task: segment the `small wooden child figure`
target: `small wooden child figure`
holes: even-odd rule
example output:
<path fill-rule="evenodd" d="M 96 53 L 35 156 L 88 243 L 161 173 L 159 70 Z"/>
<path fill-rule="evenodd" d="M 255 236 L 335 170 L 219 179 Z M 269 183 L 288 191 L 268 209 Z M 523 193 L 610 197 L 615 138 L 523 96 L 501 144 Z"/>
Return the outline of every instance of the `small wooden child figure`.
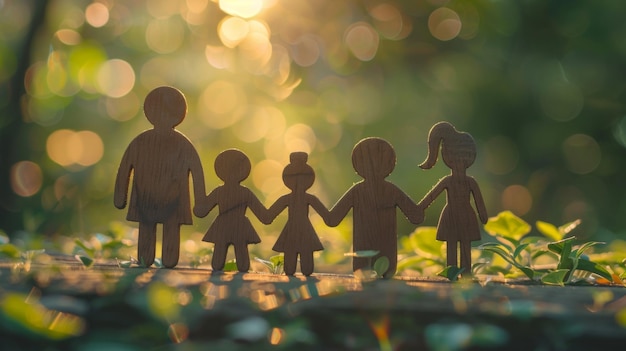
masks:
<path fill-rule="evenodd" d="M 147 96 L 144 103 L 144 111 L 145 115 L 154 128 L 143 132 L 130 143 L 124 154 L 117 174 L 114 193 L 114 205 L 121 210 L 127 203 L 127 195 L 131 174 L 133 178 L 127 220 L 139 222 L 138 247 L 138 259 L 145 266 L 150 266 L 154 262 L 156 243 L 156 223 L 163 223 L 163 233 L 162 262 L 165 267 L 171 268 L 177 265 L 179 257 L 180 237 L 180 224 L 192 224 L 189 190 L 189 175 L 193 178 L 194 195 L 196 200 L 204 197 L 205 191 L 204 176 L 199 156 L 190 141 L 174 128 L 183 121 L 187 111 L 187 107 L 184 95 L 173 87 L 164 86 L 152 90 Z"/>
<path fill-rule="evenodd" d="M 292 192 L 279 198 L 269 209 L 269 218 L 272 222 L 280 212 L 288 207 L 288 219 L 286 224 L 273 248 L 276 252 L 284 252 L 284 270 L 287 275 L 295 275 L 298 254 L 300 256 L 300 262 L 301 272 L 306 276 L 312 275 L 314 268 L 313 252 L 323 250 L 323 247 L 309 219 L 309 205 L 326 221 L 329 212 L 317 197 L 306 192 L 314 183 L 315 175 L 314 171 L 307 163 L 308 155 L 304 152 L 295 152 L 290 154 L 290 164 L 285 167 L 282 177 L 285 184 Z"/>
<path fill-rule="evenodd" d="M 204 217 L 217 205 L 219 209 L 219 213 L 215 220 L 206 233 L 202 240 L 206 242 L 215 243 L 212 259 L 212 267 L 214 271 L 221 271 L 224 267 L 229 245 L 234 245 L 237 267 L 240 272 L 248 272 L 250 265 L 250 260 L 248 250 L 248 244 L 254 244 L 262 242 L 246 215 L 246 211 L 249 207 L 255 215 L 265 223 L 263 219 L 267 217 L 267 210 L 247 187 L 239 184 L 249 176 L 251 168 L 250 160 L 244 153 L 236 149 L 230 149 L 222 152 L 216 158 L 214 165 L 216 174 L 225 183 L 212 191 L 205 198 L 197 213 L 199 217 Z"/>
<path fill-rule="evenodd" d="M 431 128 L 428 138 L 428 155 L 426 161 L 419 166 L 424 169 L 431 169 L 436 163 L 440 144 L 443 161 L 451 170 L 451 174 L 441 179 L 427 195 L 420 201 L 419 205 L 426 209 L 442 191 L 447 190 L 447 203 L 442 212 L 439 220 L 437 232 L 437 240 L 447 241 L 447 265 L 457 267 L 457 243 L 460 243 L 460 266 L 466 273 L 471 274 L 471 241 L 480 240 L 480 232 L 475 213 L 470 203 L 472 195 L 480 219 L 483 224 L 487 222 L 488 218 L 484 202 L 477 182 L 470 176 L 466 175 L 466 171 L 474 162 L 476 155 L 476 145 L 470 134 L 458 131 L 449 122 L 439 122 Z"/>
<path fill-rule="evenodd" d="M 378 257 L 384 256 L 388 258 L 389 264 L 388 270 L 382 275 L 386 278 L 390 278 L 395 274 L 397 265 L 397 234 L 396 207 L 399 207 L 412 223 L 417 224 L 421 223 L 423 219 L 423 210 L 416 205 L 406 194 L 395 185 L 385 179 L 395 169 L 396 159 L 394 148 L 386 141 L 379 138 L 366 138 L 357 143 L 352 152 L 352 163 L 355 170 L 363 179 L 348 190 L 331 210 L 328 223 L 332 226 L 338 225 L 352 207 L 353 211 L 353 251 L 372 250 L 378 250 L 379 254 L 373 257 L 371 262 L 375 262 Z M 354 257 L 353 262 L 353 271 L 369 267 L 370 261 L 366 258 Z"/>

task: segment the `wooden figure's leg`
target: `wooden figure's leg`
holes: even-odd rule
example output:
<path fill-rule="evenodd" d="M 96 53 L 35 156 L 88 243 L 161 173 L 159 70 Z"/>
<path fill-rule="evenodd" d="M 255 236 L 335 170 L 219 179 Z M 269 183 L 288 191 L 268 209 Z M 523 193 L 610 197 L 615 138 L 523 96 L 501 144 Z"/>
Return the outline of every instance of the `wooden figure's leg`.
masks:
<path fill-rule="evenodd" d="M 460 254 L 461 268 L 464 268 L 464 273 L 462 274 L 471 274 L 471 243 L 468 241 L 461 241 L 460 244 Z"/>
<path fill-rule="evenodd" d="M 164 267 L 168 268 L 172 268 L 176 266 L 178 262 L 179 258 L 180 246 L 180 223 L 175 223 L 168 222 L 163 224 L 162 255 L 162 260 Z"/>
<path fill-rule="evenodd" d="M 235 254 L 237 267 L 239 272 L 248 272 L 250 267 L 250 259 L 247 244 L 239 244 L 235 246 Z"/>
<path fill-rule="evenodd" d="M 313 273 L 314 269 L 314 263 L 313 252 L 309 252 L 311 253 L 306 253 L 304 254 L 300 253 L 300 267 L 301 271 L 305 276 L 309 276 Z"/>
<path fill-rule="evenodd" d="M 138 260 L 143 266 L 148 267 L 152 265 L 154 261 L 155 256 L 156 244 L 156 223 L 147 223 L 139 222 L 138 245 Z"/>
<path fill-rule="evenodd" d="M 227 243 L 215 243 L 213 253 L 212 259 L 211 263 L 213 271 L 222 271 L 224 267 L 226 259 L 227 252 L 229 244 Z"/>
<path fill-rule="evenodd" d="M 447 265 L 450 266 L 458 267 L 457 247 L 457 243 L 459 242 L 455 241 L 449 240 L 451 241 L 447 241 Z"/>
<path fill-rule="evenodd" d="M 284 270 L 286 275 L 292 276 L 294 275 L 296 271 L 297 259 L 297 253 L 293 253 L 285 252 L 284 257 Z"/>
<path fill-rule="evenodd" d="M 370 264 L 370 259 L 366 258 L 353 257 L 353 271 L 355 272 L 360 269 L 371 269 Z"/>

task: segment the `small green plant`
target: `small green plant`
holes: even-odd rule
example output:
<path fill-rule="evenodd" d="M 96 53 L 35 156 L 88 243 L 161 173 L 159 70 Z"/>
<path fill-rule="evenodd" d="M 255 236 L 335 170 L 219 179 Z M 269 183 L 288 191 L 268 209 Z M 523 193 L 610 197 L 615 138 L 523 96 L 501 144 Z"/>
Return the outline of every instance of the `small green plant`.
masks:
<path fill-rule="evenodd" d="M 417 227 L 410 235 L 400 238 L 399 254 L 402 256 L 398 263 L 398 272 L 411 271 L 415 271 L 422 275 L 438 274 L 442 272 L 446 269 L 447 265 L 445 258 L 445 243 L 436 239 L 437 228 L 430 226 Z"/>
<path fill-rule="evenodd" d="M 279 274 L 283 273 L 284 265 L 284 256 L 282 255 L 274 255 L 269 258 L 269 260 L 265 260 L 258 257 L 253 258 L 257 261 L 261 263 L 267 267 L 272 274 Z"/>
<path fill-rule="evenodd" d="M 389 259 L 384 256 L 378 258 L 372 263 L 372 258 L 379 254 L 379 250 L 360 250 L 354 252 L 346 253 L 343 255 L 358 258 L 368 258 L 368 263 L 367 268 L 355 272 L 355 276 L 357 276 L 364 280 L 369 280 L 373 279 L 382 278 L 384 274 L 389 268 Z"/>
<path fill-rule="evenodd" d="M 590 273 L 598 275 L 606 279 L 612 280 L 611 274 L 602 266 L 589 260 L 584 254 L 589 248 L 603 243 L 597 242 L 589 242 L 573 246 L 574 236 L 562 239 L 579 225 L 581 221 L 575 221 L 558 227 L 545 222 L 538 222 L 536 226 L 538 230 L 544 236 L 526 236 L 532 229 L 530 225 L 509 211 L 505 211 L 490 219 L 485 226 L 487 233 L 494 237 L 497 241 L 482 244 L 479 248 L 486 252 L 497 255 L 507 263 L 508 267 L 493 266 L 483 268 L 486 273 L 502 273 L 506 276 L 509 275 L 510 268 L 516 268 L 531 280 L 553 285 L 560 285 L 584 282 Z M 547 257 L 552 259 L 552 264 L 545 265 L 540 267 L 534 263 L 541 257 Z M 579 270 L 587 273 L 580 274 L 575 278 Z"/>

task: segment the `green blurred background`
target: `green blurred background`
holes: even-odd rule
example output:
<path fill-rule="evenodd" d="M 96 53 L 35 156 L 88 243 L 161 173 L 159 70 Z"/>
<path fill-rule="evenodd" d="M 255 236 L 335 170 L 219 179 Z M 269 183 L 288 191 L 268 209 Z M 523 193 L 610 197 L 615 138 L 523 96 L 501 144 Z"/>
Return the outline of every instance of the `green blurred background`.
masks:
<path fill-rule="evenodd" d="M 131 139 L 150 126 L 141 111 L 145 95 L 158 85 L 174 85 L 187 96 L 189 113 L 179 129 L 191 139 L 202 158 L 208 192 L 220 183 L 213 170 L 213 160 L 220 151 L 234 147 L 246 151 L 253 163 L 252 175 L 245 182 L 267 206 L 287 191 L 280 177 L 291 151 L 306 151 L 318 177 L 312 190 L 329 208 L 358 178 L 351 167 L 350 152 L 355 143 L 366 136 L 380 136 L 394 144 L 399 162 L 390 179 L 417 201 L 449 170 L 441 163 L 427 172 L 416 167 L 425 159 L 427 130 L 437 121 L 446 120 L 475 136 L 478 148 L 478 160 L 469 170 L 481 186 L 490 216 L 507 208 L 530 222 L 541 220 L 559 224 L 580 218 L 584 221 L 576 236 L 608 241 L 626 236 L 626 187 L 621 185 L 626 169 L 626 114 L 624 104 L 626 92 L 626 2 L 617 0 L 510 1 L 500 0 L 341 0 L 95 0 L 0 0 L 0 59 L 1 227 L 11 237 L 34 236 L 54 243 L 55 238 L 98 233 L 125 222 L 125 212 L 114 208 L 112 198 L 113 182 L 121 156 Z M 329 254 L 342 256 L 350 244 L 349 219 L 339 228 L 327 228 L 312 216 Z M 285 216 L 268 228 L 255 223 L 264 242 L 253 249 L 253 254 L 268 257 Z M 198 242 L 215 213 L 183 229 L 191 246 Z M 425 225 L 435 225 L 445 200 L 441 198 L 427 211 Z M 410 233 L 415 227 L 399 218 L 399 235 Z"/>

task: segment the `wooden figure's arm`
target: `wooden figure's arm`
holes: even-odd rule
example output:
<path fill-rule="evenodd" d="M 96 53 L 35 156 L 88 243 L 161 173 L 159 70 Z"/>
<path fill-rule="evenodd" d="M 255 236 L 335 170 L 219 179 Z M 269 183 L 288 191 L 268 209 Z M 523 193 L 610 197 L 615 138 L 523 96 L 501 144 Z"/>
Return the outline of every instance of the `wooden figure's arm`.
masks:
<path fill-rule="evenodd" d="M 191 175 L 193 183 L 193 187 L 194 195 L 195 202 L 193 211 L 196 216 L 201 217 L 206 216 L 207 213 L 204 213 L 202 204 L 206 199 L 206 189 L 204 175 L 203 170 L 200 159 L 196 152 L 194 152 L 192 158 L 189 171 Z"/>
<path fill-rule="evenodd" d="M 268 210 L 248 188 L 249 195 L 248 204 L 249 208 L 258 219 L 264 224 L 270 224 L 274 218 L 270 216 L 270 214 Z"/>
<path fill-rule="evenodd" d="M 396 187 L 395 190 L 396 194 L 395 195 L 397 206 L 404 214 L 410 222 L 417 225 L 423 222 L 424 218 L 424 208 L 418 205 L 403 191 Z"/>
<path fill-rule="evenodd" d="M 429 207 L 432 203 L 443 191 L 447 186 L 447 177 L 444 177 L 430 190 L 418 204 L 417 206 L 422 208 L 424 210 Z"/>
<path fill-rule="evenodd" d="M 199 217 L 197 213 L 201 213 L 200 208 L 198 205 L 203 202 L 206 198 L 206 186 L 204 182 L 204 174 L 198 153 L 194 150 L 189 167 L 189 173 L 193 182 L 193 194 L 195 203 L 193 209 L 194 214 Z"/>
<path fill-rule="evenodd" d="M 470 186 L 470 190 L 473 196 L 476 207 L 481 223 L 486 224 L 488 220 L 488 216 L 486 208 L 481 192 L 477 183 L 474 178 L 469 178 L 471 179 Z"/>
<path fill-rule="evenodd" d="M 131 174 L 133 167 L 130 154 L 129 149 L 127 149 L 124 154 L 121 161 L 118 171 L 115 184 L 114 193 L 114 205 L 119 209 L 124 209 L 127 203 L 127 198 L 128 190 Z"/>
<path fill-rule="evenodd" d="M 264 221 L 260 219 L 263 223 L 268 224 L 272 223 L 275 218 L 288 206 L 288 195 L 283 195 L 270 206 L 266 213 L 266 221 Z"/>
<path fill-rule="evenodd" d="M 194 207 L 194 213 L 196 216 L 201 218 L 206 216 L 218 203 L 218 197 L 219 187 L 210 193 L 206 196 L 202 195 L 200 198 L 196 198 L 196 203 Z"/>
<path fill-rule="evenodd" d="M 342 221 L 349 211 L 354 205 L 353 192 L 353 186 L 342 196 L 329 212 L 327 219 L 326 224 L 333 227 L 338 225 Z"/>
<path fill-rule="evenodd" d="M 309 195 L 308 199 L 309 201 L 310 206 L 317 212 L 327 225 L 329 225 L 330 212 L 317 197 L 313 195 Z"/>

